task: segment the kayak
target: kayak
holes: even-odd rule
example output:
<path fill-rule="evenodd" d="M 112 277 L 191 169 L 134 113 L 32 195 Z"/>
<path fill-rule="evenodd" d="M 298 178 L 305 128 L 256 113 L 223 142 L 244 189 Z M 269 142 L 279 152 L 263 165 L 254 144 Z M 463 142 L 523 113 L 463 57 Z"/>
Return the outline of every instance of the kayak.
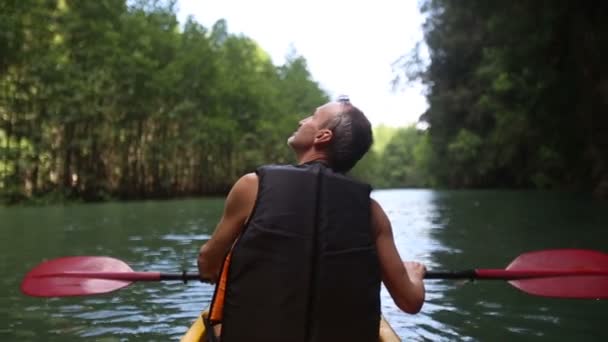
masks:
<path fill-rule="evenodd" d="M 195 342 L 204 341 L 205 330 L 205 326 L 202 318 L 207 316 L 208 312 L 204 311 L 201 315 L 199 315 L 184 336 L 181 338 L 181 342 Z M 384 317 L 381 317 L 380 328 L 379 336 L 380 336 L 379 342 L 393 342 L 402 341 L 399 337 L 389 324 Z"/>
<path fill-rule="evenodd" d="M 185 335 L 183 335 L 180 341 L 183 342 L 197 342 L 201 341 L 204 342 L 203 338 L 205 334 L 205 326 L 203 321 L 203 317 L 207 317 L 209 311 L 205 311 L 201 314 L 197 318 L 187 331 Z"/>

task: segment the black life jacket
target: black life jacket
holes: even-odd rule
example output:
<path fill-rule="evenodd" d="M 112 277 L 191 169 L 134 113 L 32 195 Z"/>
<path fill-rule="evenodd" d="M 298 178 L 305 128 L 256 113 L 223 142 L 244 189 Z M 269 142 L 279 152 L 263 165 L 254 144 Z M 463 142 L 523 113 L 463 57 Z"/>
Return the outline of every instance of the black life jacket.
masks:
<path fill-rule="evenodd" d="M 270 342 L 378 341 L 379 336 L 381 275 L 371 226 L 370 199 L 370 186 L 333 171 L 321 163 L 315 162 L 302 165 L 265 166 L 258 169 L 259 184 L 257 200 L 247 226 L 233 249 L 228 274 L 223 313 L 222 342 L 261 341 Z"/>

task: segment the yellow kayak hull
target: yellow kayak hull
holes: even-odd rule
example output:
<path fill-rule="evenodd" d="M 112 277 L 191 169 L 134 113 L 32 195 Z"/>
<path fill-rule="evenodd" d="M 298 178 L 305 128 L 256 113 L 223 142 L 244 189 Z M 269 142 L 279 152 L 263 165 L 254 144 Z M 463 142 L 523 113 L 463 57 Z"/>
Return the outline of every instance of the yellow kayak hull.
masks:
<path fill-rule="evenodd" d="M 195 342 L 204 341 L 205 329 L 205 325 L 203 321 L 203 317 L 206 317 L 208 312 L 204 311 L 201 315 L 199 315 L 186 333 L 181 339 L 181 342 Z M 379 331 L 380 338 L 379 342 L 397 342 L 401 340 L 397 334 L 383 317 L 381 317 L 380 332 Z"/>
<path fill-rule="evenodd" d="M 207 317 L 208 312 L 205 311 L 201 314 L 197 318 L 188 330 L 185 335 L 183 335 L 180 341 L 183 342 L 195 342 L 204 341 L 203 336 L 204 338 L 205 332 L 205 325 L 203 321 L 203 316 Z"/>

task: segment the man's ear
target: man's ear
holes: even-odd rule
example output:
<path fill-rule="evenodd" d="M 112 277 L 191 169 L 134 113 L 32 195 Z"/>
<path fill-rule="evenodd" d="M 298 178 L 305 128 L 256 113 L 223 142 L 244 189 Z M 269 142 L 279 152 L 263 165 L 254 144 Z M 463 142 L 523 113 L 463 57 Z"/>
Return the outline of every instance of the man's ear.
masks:
<path fill-rule="evenodd" d="M 333 138 L 333 132 L 329 129 L 322 129 L 317 132 L 314 142 L 316 144 L 326 144 L 330 142 Z"/>

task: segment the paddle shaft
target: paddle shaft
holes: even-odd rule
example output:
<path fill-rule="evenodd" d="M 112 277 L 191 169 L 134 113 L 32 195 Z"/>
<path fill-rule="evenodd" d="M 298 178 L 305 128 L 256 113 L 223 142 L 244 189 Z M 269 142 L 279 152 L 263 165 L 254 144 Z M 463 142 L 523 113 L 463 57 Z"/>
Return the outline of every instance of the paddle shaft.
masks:
<path fill-rule="evenodd" d="M 431 271 L 426 273 L 425 279 L 468 279 L 472 280 L 477 279 L 512 280 L 522 279 L 577 276 L 608 276 L 608 270 L 516 270 L 494 269 L 473 269 L 475 270 L 453 271 Z M 199 274 L 190 274 L 186 272 L 180 273 L 140 272 L 68 272 L 48 273 L 39 277 L 53 277 L 84 278 L 125 281 L 183 281 L 200 280 Z"/>
<path fill-rule="evenodd" d="M 199 275 L 197 274 L 189 274 L 185 272 L 178 274 L 169 274 L 157 272 L 78 272 L 64 271 L 66 272 L 49 273 L 37 276 L 42 278 L 47 277 L 78 278 L 85 278 L 106 280 L 129 281 L 162 281 L 179 280 L 185 282 L 191 280 L 200 280 Z"/>
<path fill-rule="evenodd" d="M 538 278 L 563 277 L 584 276 L 608 276 L 608 270 L 605 269 L 601 270 L 588 269 L 572 270 L 542 270 L 537 269 L 523 270 L 488 269 L 487 269 L 473 269 L 475 270 L 470 270 L 451 272 L 427 272 L 424 279 L 483 279 L 506 280 L 512 280 Z"/>

